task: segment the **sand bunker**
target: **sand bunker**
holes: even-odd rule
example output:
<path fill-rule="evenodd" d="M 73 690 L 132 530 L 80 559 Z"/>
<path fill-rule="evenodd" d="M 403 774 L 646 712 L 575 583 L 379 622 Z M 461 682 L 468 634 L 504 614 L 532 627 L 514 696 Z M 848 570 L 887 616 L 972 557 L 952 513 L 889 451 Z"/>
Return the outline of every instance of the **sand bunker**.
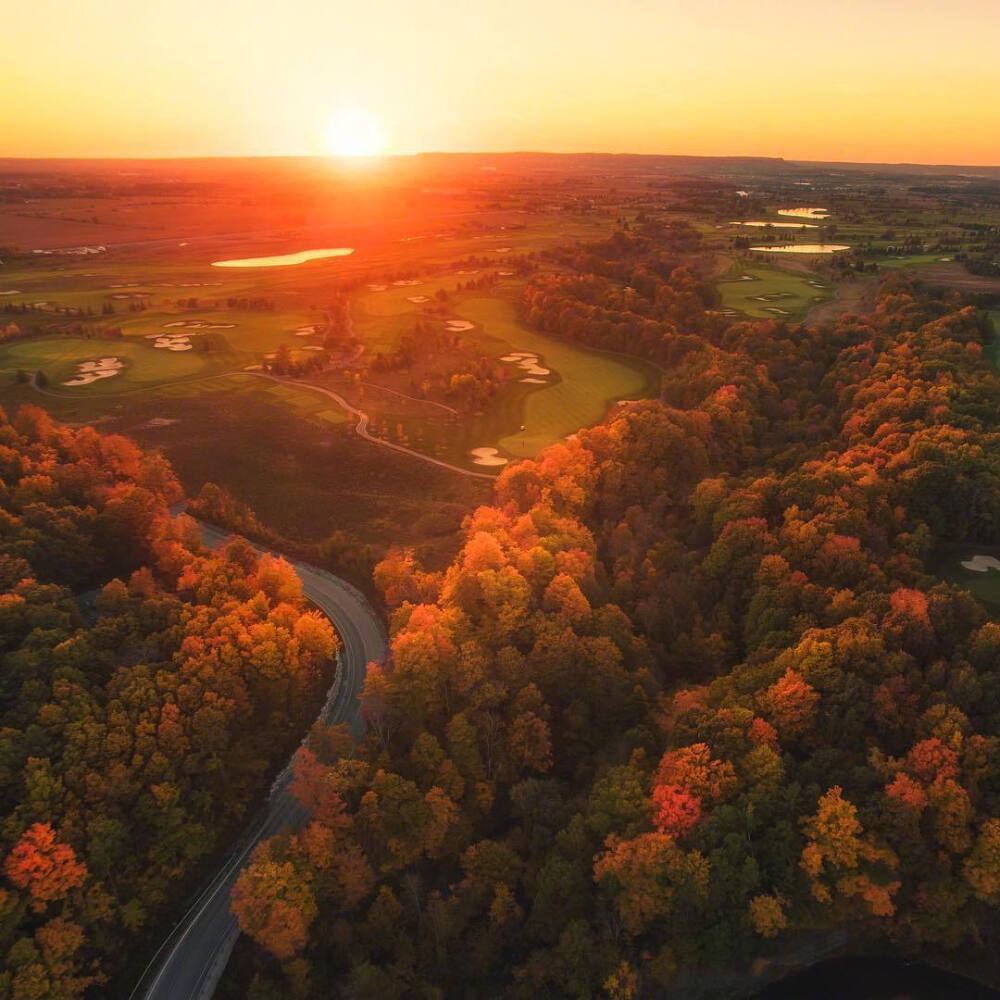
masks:
<path fill-rule="evenodd" d="M 994 556 L 978 554 L 971 559 L 961 562 L 962 567 L 968 570 L 979 573 L 984 573 L 990 570 L 1000 571 L 1000 559 Z"/>
<path fill-rule="evenodd" d="M 531 377 L 527 377 L 520 379 L 520 383 L 541 384 L 546 384 L 546 380 L 541 378 Z"/>
<path fill-rule="evenodd" d="M 456 274 L 463 275 L 473 275 L 479 273 L 478 269 L 461 269 L 456 271 Z"/>
<path fill-rule="evenodd" d="M 497 272 L 499 276 L 513 276 L 515 272 L 507 270 L 501 270 Z"/>
<path fill-rule="evenodd" d="M 508 459 L 499 455 L 497 448 L 491 447 L 479 447 L 471 450 L 470 453 L 473 457 L 473 463 L 482 466 L 500 466 L 508 464 Z"/>
<path fill-rule="evenodd" d="M 470 330 L 474 328 L 475 324 L 471 322 L 463 320 L 449 320 L 445 323 L 449 331 L 456 332 L 460 332 Z"/>
<path fill-rule="evenodd" d="M 66 386 L 80 386 L 87 385 L 99 380 L 115 376 L 123 369 L 124 363 L 117 357 L 108 357 L 95 360 L 89 360 L 78 363 L 78 374 L 72 379 L 62 383 Z"/>
<path fill-rule="evenodd" d="M 20 290 L 3 290 L 5 291 L 0 291 L 0 295 L 12 295 L 21 294 Z"/>
<path fill-rule="evenodd" d="M 530 352 L 519 352 L 511 352 L 501 357 L 500 360 L 509 363 L 515 364 L 524 371 L 527 375 L 534 376 L 545 376 L 551 374 L 550 370 L 537 364 L 539 359 L 538 355 Z M 529 381 L 527 378 L 520 381 Z M 535 379 L 534 381 L 543 381 Z"/>
<path fill-rule="evenodd" d="M 379 292 L 387 290 L 389 286 L 385 284 L 372 283 L 366 286 L 370 291 L 375 292 Z"/>
<path fill-rule="evenodd" d="M 408 287 L 421 285 L 423 282 L 417 279 L 408 279 L 406 280 L 398 280 L 393 282 L 393 285 L 397 287 Z"/>
<path fill-rule="evenodd" d="M 316 334 L 316 327 L 312 325 L 308 325 L 299 328 L 295 331 L 295 335 L 301 337 L 310 336 Z"/>
<path fill-rule="evenodd" d="M 252 365 L 245 366 L 244 371 L 262 371 L 263 366 L 259 364 L 250 364 Z"/>
<path fill-rule="evenodd" d="M 420 304 L 425 303 L 430 301 L 429 297 L 425 295 L 417 295 L 415 296 L 408 296 L 406 301 L 416 304 Z"/>
<path fill-rule="evenodd" d="M 307 345 L 302 348 L 302 350 L 315 352 L 322 351 L 324 347 L 317 345 Z"/>
<path fill-rule="evenodd" d="M 165 335 L 157 337 L 154 342 L 154 347 L 158 349 L 164 349 L 172 351 L 185 351 L 190 350 L 194 347 L 188 335 L 176 334 L 172 335 Z"/>
<path fill-rule="evenodd" d="M 511 252 L 513 248 L 509 247 L 505 247 L 501 248 L 497 248 L 493 251 L 498 254 L 505 254 Z"/>
<path fill-rule="evenodd" d="M 765 307 L 765 311 L 767 311 L 778 314 L 783 315 L 789 315 L 788 311 L 775 307 Z"/>
<path fill-rule="evenodd" d="M 143 426 L 149 429 L 168 426 L 172 425 L 178 422 L 176 419 L 158 417 L 154 417 L 145 423 Z"/>

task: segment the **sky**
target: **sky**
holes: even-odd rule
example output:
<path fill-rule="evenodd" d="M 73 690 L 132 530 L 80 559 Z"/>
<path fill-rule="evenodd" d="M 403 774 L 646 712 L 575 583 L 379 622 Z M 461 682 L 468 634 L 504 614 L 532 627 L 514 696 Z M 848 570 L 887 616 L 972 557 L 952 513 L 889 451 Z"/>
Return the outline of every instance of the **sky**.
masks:
<path fill-rule="evenodd" d="M 330 147 L 330 120 L 352 110 L 375 119 L 391 153 L 525 150 L 781 156 L 798 159 L 999 165 L 1000 161 L 1000 0 L 363 0 L 171 0 L 170 4 L 119 0 L 30 0 L 4 18 L 3 83 L 0 93 L 0 156 L 167 156 L 324 154 Z"/>

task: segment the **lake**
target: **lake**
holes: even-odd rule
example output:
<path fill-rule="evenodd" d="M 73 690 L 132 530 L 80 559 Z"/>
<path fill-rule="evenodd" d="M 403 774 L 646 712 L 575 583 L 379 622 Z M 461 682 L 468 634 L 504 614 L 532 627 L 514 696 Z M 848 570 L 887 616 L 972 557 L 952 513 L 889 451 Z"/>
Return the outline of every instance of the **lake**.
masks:
<path fill-rule="evenodd" d="M 274 267 L 295 265 L 311 261 L 350 255 L 354 252 L 353 248 L 329 248 L 303 251 L 289 254 L 246 258 L 211 262 L 213 267 L 236 268 Z"/>
<path fill-rule="evenodd" d="M 750 251 L 761 252 L 803 254 L 830 254 L 851 249 L 850 245 L 828 244 L 795 244 L 782 246 L 759 246 L 751 247 Z"/>
<path fill-rule="evenodd" d="M 796 208 L 780 209 L 776 213 L 782 216 L 823 220 L 829 218 L 829 210 L 825 208 L 815 207 L 794 207 Z"/>

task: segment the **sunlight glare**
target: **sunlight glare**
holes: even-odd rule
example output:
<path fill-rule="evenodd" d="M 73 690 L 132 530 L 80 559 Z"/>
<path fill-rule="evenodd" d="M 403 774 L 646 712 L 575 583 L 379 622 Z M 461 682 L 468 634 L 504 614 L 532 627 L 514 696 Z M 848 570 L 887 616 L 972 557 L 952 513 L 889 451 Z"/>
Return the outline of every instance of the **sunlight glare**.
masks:
<path fill-rule="evenodd" d="M 332 116 L 327 126 L 325 137 L 327 151 L 333 156 L 356 158 L 377 156 L 385 150 L 387 142 L 386 132 L 381 122 L 372 113 L 356 108 L 341 110 Z"/>

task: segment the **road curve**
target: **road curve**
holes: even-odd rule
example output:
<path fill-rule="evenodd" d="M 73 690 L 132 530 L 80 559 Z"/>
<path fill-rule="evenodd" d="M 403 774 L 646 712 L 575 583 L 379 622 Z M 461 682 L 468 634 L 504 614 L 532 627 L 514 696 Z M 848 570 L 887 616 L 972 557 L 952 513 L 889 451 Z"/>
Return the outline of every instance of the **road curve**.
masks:
<path fill-rule="evenodd" d="M 246 831 L 211 881 L 156 952 L 130 996 L 130 1000 L 207 1000 L 213 995 L 240 931 L 230 908 L 230 893 L 255 844 L 287 828 L 295 829 L 303 823 L 307 815 L 288 790 L 291 766 L 286 766 L 272 785 L 265 816 Z M 369 661 L 383 662 L 388 651 L 385 630 L 365 597 L 351 585 L 328 572 L 306 563 L 289 560 L 302 582 L 304 595 L 329 618 L 341 639 L 337 673 L 319 717 L 330 723 L 348 723 L 357 736 L 363 729 L 359 711 L 359 697 Z M 217 549 L 231 536 L 227 533 L 203 524 L 206 545 Z"/>

